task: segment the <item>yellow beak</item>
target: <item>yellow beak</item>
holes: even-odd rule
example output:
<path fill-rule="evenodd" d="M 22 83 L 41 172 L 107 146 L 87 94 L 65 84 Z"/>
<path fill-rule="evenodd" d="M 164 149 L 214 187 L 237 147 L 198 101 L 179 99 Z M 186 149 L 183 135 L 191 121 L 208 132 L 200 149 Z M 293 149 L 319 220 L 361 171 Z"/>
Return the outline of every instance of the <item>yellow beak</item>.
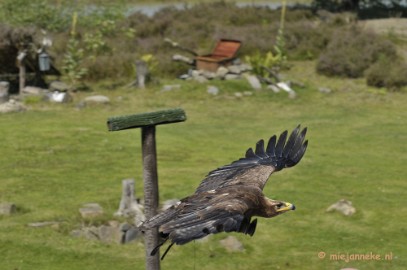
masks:
<path fill-rule="evenodd" d="M 295 208 L 295 205 L 291 204 L 292 203 L 285 202 L 285 206 L 278 209 L 277 208 L 277 212 L 283 212 L 291 210 L 295 210 L 296 206 Z"/>

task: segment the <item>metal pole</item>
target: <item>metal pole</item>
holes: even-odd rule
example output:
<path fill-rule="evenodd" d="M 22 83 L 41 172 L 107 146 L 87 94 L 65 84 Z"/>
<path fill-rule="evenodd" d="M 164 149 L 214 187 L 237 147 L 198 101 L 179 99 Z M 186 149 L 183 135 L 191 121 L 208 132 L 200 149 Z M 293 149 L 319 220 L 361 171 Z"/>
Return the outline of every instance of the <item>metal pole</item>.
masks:
<path fill-rule="evenodd" d="M 142 149 L 143 167 L 144 189 L 144 197 L 145 217 L 148 219 L 156 215 L 158 204 L 158 185 L 157 162 L 156 153 L 155 130 L 155 125 L 151 126 L 142 127 Z M 159 252 L 153 256 L 150 255 L 151 251 L 159 244 L 158 228 L 145 231 L 146 270 L 160 270 L 160 257 Z"/>

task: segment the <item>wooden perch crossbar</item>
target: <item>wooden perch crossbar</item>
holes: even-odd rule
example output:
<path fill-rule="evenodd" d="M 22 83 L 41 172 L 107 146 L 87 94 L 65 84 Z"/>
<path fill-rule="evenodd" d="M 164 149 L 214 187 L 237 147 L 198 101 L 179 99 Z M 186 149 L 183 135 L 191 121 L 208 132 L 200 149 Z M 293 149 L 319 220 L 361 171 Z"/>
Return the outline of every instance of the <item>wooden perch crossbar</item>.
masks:
<path fill-rule="evenodd" d="M 112 117 L 108 119 L 107 123 L 109 131 L 117 131 L 127 129 L 136 128 L 140 128 L 150 126 L 173 123 L 181 122 L 186 120 L 186 115 L 184 110 L 180 108 L 171 109 L 152 112 Z"/>

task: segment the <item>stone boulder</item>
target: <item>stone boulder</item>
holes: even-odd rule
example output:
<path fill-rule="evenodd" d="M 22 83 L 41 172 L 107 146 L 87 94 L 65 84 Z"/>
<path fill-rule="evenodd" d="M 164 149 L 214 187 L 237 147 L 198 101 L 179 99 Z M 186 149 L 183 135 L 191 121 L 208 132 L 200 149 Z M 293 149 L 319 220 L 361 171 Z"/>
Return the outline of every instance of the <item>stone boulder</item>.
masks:
<path fill-rule="evenodd" d="M 4 81 L 0 81 L 0 104 L 7 102 L 9 99 L 9 82 Z"/>
<path fill-rule="evenodd" d="M 79 211 L 81 215 L 82 218 L 93 218 L 98 217 L 104 214 L 103 208 L 98 204 L 96 203 L 89 203 L 84 205 L 83 206 L 83 207 L 79 209 Z"/>
<path fill-rule="evenodd" d="M 110 99 L 108 97 L 101 95 L 93 95 L 95 96 L 90 96 L 86 97 L 83 101 L 83 103 L 87 105 L 96 104 L 108 104 L 110 103 Z"/>
<path fill-rule="evenodd" d="M 344 199 L 342 199 L 337 202 L 333 204 L 326 209 L 326 213 L 327 212 L 337 211 L 346 216 L 350 216 L 354 214 L 356 211 L 357 210 L 353 207 L 352 202 Z"/>
<path fill-rule="evenodd" d="M 2 104 L 0 104 L 0 113 L 8 113 L 25 111 L 26 109 L 26 107 L 20 102 L 19 102 L 12 99 L 7 102 Z"/>
<path fill-rule="evenodd" d="M 120 230 L 122 233 L 121 243 L 124 244 L 125 244 L 138 239 L 143 238 L 143 234 L 136 226 L 128 224 L 129 223 L 124 223 L 120 225 Z"/>
<path fill-rule="evenodd" d="M 24 94 L 32 96 L 40 96 L 44 94 L 44 89 L 43 89 L 39 87 L 29 86 L 27 86 L 22 89 L 22 94 Z"/>
<path fill-rule="evenodd" d="M 48 100 L 52 102 L 59 103 L 67 103 L 72 101 L 73 99 L 72 95 L 68 92 L 64 92 L 54 91 L 52 93 L 48 93 L 47 96 Z"/>
<path fill-rule="evenodd" d="M 208 85 L 207 89 L 207 93 L 215 96 L 219 94 L 219 88 L 215 86 L 209 85 Z"/>
<path fill-rule="evenodd" d="M 262 86 L 258 78 L 256 77 L 258 76 L 252 75 L 248 75 L 244 77 L 246 78 L 246 79 L 249 83 L 251 87 L 255 90 L 261 90 L 262 88 Z"/>
<path fill-rule="evenodd" d="M 49 86 L 49 90 L 52 92 L 56 91 L 61 92 L 65 92 L 69 91 L 70 87 L 65 83 L 60 81 L 52 81 Z"/>
<path fill-rule="evenodd" d="M 123 244 L 142 238 L 143 234 L 139 230 L 138 228 L 132 225 L 125 223 L 120 224 L 117 220 L 111 220 L 105 224 L 98 226 L 89 226 L 78 229 L 71 231 L 70 236 L 78 238 L 84 238 L 90 240 L 95 240 L 100 241 L 106 243 L 112 243 Z"/>
<path fill-rule="evenodd" d="M 3 215 L 11 215 L 17 211 L 16 205 L 14 203 L 8 202 L 3 202 L 5 203 L 0 203 L 0 216 Z"/>

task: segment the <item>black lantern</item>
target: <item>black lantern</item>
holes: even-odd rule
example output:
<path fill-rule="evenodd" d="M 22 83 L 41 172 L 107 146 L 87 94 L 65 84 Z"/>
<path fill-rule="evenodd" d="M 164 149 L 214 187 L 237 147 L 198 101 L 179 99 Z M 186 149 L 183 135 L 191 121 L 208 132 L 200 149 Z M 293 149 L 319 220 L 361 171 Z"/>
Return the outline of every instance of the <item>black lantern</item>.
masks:
<path fill-rule="evenodd" d="M 39 55 L 39 65 L 40 71 L 46 71 L 50 70 L 50 58 L 48 54 L 44 51 L 42 51 Z"/>

